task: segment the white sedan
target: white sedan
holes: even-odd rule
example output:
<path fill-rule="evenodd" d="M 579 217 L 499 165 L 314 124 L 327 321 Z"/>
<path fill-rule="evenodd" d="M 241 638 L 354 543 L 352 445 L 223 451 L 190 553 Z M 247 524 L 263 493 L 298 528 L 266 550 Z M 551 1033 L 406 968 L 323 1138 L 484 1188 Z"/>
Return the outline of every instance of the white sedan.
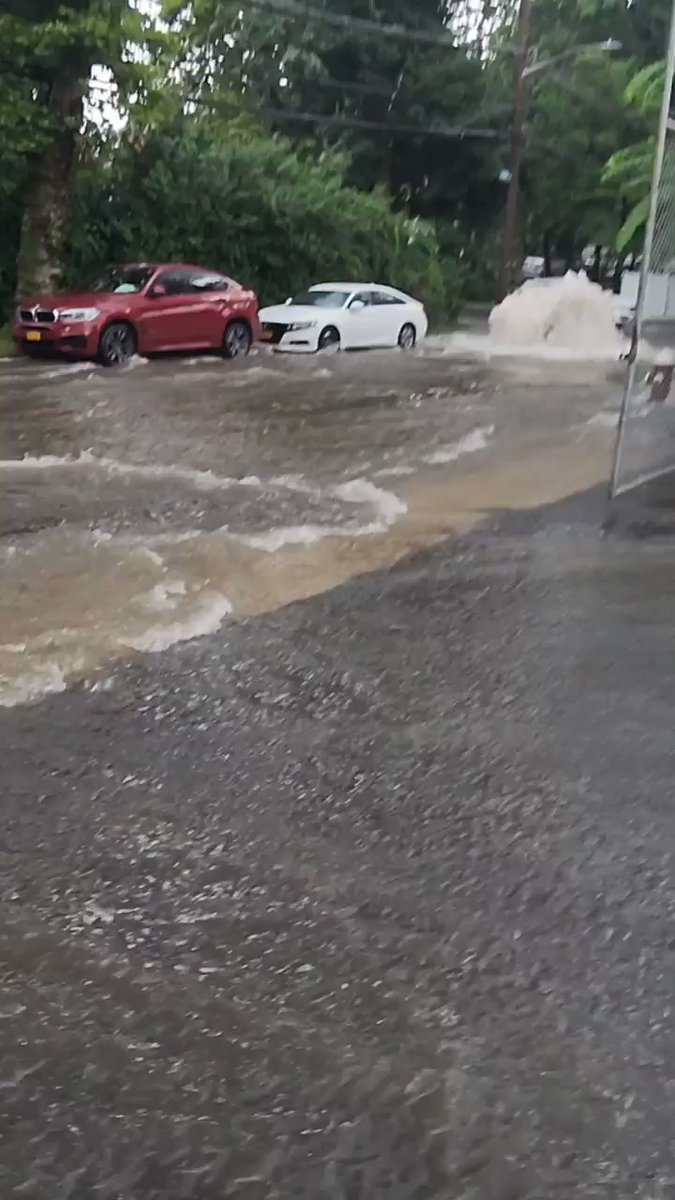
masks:
<path fill-rule="evenodd" d="M 411 349 L 427 335 L 428 321 L 423 305 L 401 291 L 384 285 L 345 283 L 327 283 L 314 286 L 283 304 L 262 309 L 259 314 L 262 340 L 278 351 L 314 353 L 321 350 L 374 348 L 399 346 L 403 349 Z"/>

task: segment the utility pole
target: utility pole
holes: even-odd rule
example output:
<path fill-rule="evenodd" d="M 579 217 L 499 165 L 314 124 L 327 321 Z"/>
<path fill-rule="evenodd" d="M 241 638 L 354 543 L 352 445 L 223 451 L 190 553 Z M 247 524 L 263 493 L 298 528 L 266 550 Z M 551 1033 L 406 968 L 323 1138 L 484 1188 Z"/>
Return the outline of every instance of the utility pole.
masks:
<path fill-rule="evenodd" d="M 517 263 L 517 227 L 520 178 L 525 146 L 525 124 L 527 105 L 527 78 L 526 69 L 528 64 L 531 0 L 520 0 L 518 15 L 514 66 L 513 109 L 510 144 L 509 178 L 503 232 L 501 258 L 498 286 L 498 300 L 502 300 L 511 288 Z"/>

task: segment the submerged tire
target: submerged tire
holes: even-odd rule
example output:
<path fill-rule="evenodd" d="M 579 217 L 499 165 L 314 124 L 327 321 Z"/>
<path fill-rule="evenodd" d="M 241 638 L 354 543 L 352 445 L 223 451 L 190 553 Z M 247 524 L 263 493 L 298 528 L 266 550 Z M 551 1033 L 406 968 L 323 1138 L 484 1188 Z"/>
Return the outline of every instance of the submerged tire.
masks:
<path fill-rule="evenodd" d="M 417 339 L 416 327 L 411 323 L 406 323 L 402 328 L 399 334 L 398 341 L 399 347 L 404 350 L 410 350 L 415 347 Z"/>
<path fill-rule="evenodd" d="M 100 340 L 98 358 L 102 365 L 107 367 L 126 366 L 136 354 L 137 348 L 137 338 L 133 327 L 125 322 L 114 322 L 105 329 Z"/>
<path fill-rule="evenodd" d="M 320 334 L 318 342 L 318 350 L 339 349 L 341 340 L 339 330 L 333 326 L 328 326 Z"/>
<path fill-rule="evenodd" d="M 252 332 L 246 321 L 235 320 L 228 325 L 223 338 L 222 351 L 224 358 L 231 359 L 247 356 L 250 350 L 252 342 Z"/>

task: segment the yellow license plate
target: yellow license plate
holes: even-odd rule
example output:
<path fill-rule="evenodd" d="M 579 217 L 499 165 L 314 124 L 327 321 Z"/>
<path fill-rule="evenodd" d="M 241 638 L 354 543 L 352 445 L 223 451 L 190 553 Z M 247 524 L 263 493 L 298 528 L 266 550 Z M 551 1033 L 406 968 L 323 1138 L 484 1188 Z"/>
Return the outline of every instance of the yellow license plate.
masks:
<path fill-rule="evenodd" d="M 39 331 L 27 331 L 25 335 L 26 341 L 31 342 L 38 342 L 42 340 L 42 333 Z"/>
<path fill-rule="evenodd" d="M 273 337 L 273 331 L 269 330 L 261 330 L 261 340 L 271 340 Z"/>

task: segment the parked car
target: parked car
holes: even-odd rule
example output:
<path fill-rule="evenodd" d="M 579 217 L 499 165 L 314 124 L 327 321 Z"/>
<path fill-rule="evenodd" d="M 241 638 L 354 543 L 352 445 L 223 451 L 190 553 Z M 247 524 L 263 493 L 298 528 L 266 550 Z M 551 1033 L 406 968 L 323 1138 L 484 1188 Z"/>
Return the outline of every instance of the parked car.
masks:
<path fill-rule="evenodd" d="M 98 360 L 106 366 L 125 365 L 137 352 L 142 355 L 170 351 L 217 350 L 229 359 L 247 354 L 259 332 L 257 295 L 223 274 L 200 267 L 181 264 L 139 264 L 110 267 L 85 290 L 52 295 L 35 296 L 21 302 L 15 314 L 14 337 L 20 349 L 28 354 L 55 352 L 74 358 Z"/>
<path fill-rule="evenodd" d="M 338 283 L 318 284 L 280 305 L 265 308 L 260 311 L 261 339 L 280 351 L 313 353 L 320 350 L 389 347 L 399 346 L 404 349 L 412 349 L 427 333 L 428 321 L 423 304 L 404 293 L 384 284 Z"/>

